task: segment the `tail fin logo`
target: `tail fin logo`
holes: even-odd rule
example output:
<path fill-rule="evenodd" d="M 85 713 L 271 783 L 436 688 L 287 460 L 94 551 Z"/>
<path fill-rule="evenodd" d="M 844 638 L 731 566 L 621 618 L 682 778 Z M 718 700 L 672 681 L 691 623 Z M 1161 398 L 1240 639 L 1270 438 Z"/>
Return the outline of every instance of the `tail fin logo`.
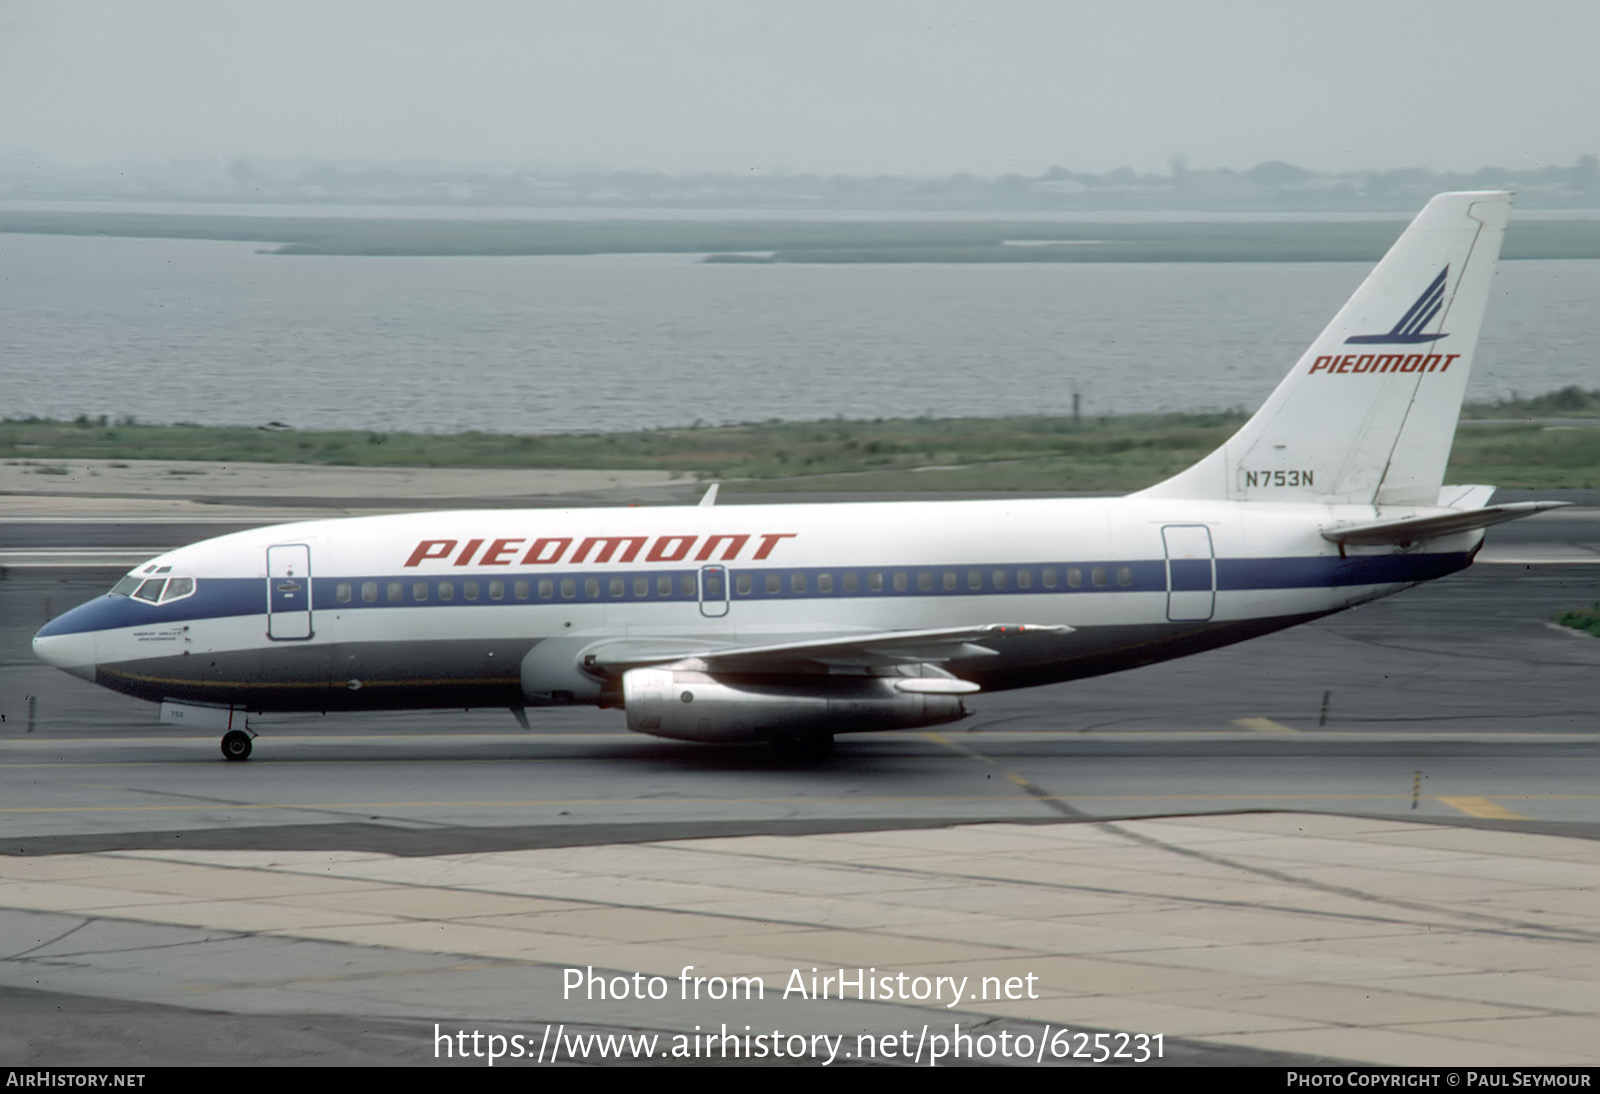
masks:
<path fill-rule="evenodd" d="M 1430 334 L 1419 333 L 1435 318 L 1442 306 L 1448 269 L 1446 265 L 1389 332 L 1380 334 L 1358 335 L 1347 338 L 1345 344 L 1416 344 L 1432 342 L 1448 336 L 1444 333 Z"/>

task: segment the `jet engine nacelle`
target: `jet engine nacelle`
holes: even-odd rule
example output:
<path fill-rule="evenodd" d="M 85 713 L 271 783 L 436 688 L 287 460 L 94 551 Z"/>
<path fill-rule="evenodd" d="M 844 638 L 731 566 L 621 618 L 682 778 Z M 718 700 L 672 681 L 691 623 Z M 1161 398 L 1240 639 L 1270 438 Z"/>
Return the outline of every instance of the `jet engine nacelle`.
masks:
<path fill-rule="evenodd" d="M 672 668 L 636 668 L 623 673 L 622 686 L 629 730 L 674 739 L 708 742 L 760 741 L 848 732 L 915 728 L 954 722 L 967 715 L 959 695 L 904 691 L 895 682 L 905 678 L 833 675 L 820 678 L 816 676 L 777 682 Z"/>

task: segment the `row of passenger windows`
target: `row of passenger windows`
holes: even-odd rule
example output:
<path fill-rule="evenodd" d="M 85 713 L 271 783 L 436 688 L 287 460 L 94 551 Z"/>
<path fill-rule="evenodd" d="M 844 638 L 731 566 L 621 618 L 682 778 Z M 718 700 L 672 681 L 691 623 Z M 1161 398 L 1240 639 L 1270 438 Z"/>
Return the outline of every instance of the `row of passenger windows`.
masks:
<path fill-rule="evenodd" d="M 761 576 L 763 593 L 770 596 L 784 595 L 786 580 L 789 594 L 805 594 L 811 591 L 813 576 L 817 594 L 829 594 L 839 591 L 849 594 L 884 591 L 886 586 L 896 592 L 909 592 L 914 587 L 919 592 L 993 589 L 1000 590 L 1057 589 L 1064 575 L 1066 588 L 1084 587 L 1085 570 L 1079 567 L 1066 567 L 1063 572 L 1052 566 L 1036 570 L 1029 568 L 1006 568 L 930 571 L 846 571 L 841 574 L 794 572 L 787 575 L 771 571 Z M 735 592 L 742 596 L 754 595 L 757 575 L 746 572 L 735 576 Z M 1097 566 L 1087 569 L 1091 587 L 1107 587 L 1110 579 L 1108 567 Z M 1115 570 L 1116 584 L 1125 587 L 1133 583 L 1133 570 L 1123 565 Z"/>
<path fill-rule="evenodd" d="M 511 599 L 522 601 L 555 599 L 558 591 L 561 598 L 572 599 L 578 596 L 579 578 L 547 579 L 487 582 L 468 580 L 460 582 L 461 600 L 475 602 L 485 598 L 493 602 Z M 457 582 L 440 580 L 435 588 L 428 582 L 366 581 L 359 584 L 360 603 L 372 604 L 380 602 L 380 595 L 390 603 L 426 602 L 435 597 L 443 603 L 456 600 Z M 697 594 L 696 578 L 691 574 L 680 575 L 638 576 L 631 579 L 632 595 L 637 598 L 655 597 L 672 598 L 676 586 L 678 598 L 694 599 Z M 605 581 L 609 596 L 619 598 L 626 596 L 631 582 L 626 577 L 612 577 Z M 338 604 L 353 603 L 356 586 L 349 581 L 336 584 L 335 595 Z M 581 582 L 585 599 L 600 598 L 602 578 L 584 578 Z"/>
<path fill-rule="evenodd" d="M 959 570 L 804 572 L 739 573 L 734 577 L 733 592 L 739 597 L 757 596 L 758 580 L 762 595 L 771 596 L 845 593 L 910 592 L 1055 589 L 1106 588 L 1112 583 L 1125 588 L 1134 582 L 1131 567 L 1090 567 L 996 568 Z M 499 580 L 459 582 L 460 598 L 466 602 L 577 599 L 581 591 L 583 599 L 621 598 L 694 599 L 700 595 L 695 574 L 671 575 Z M 390 581 L 338 582 L 334 597 L 339 604 L 414 603 L 456 601 L 458 583 L 452 580 L 422 581 Z M 706 571 L 704 598 L 718 601 L 726 596 L 721 572 Z"/>

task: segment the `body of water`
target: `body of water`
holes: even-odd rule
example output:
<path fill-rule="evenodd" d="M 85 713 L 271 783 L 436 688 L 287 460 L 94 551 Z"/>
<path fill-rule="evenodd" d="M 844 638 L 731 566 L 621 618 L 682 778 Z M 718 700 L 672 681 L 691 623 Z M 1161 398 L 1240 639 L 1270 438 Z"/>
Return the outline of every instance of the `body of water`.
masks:
<path fill-rule="evenodd" d="M 1075 390 L 1090 414 L 1257 406 L 1369 271 L 1364 264 L 938 265 L 709 265 L 692 256 L 448 258 L 296 257 L 265 254 L 249 243 L 0 234 L 0 417 L 133 416 L 143 421 L 450 432 L 471 429 L 517 433 L 583 432 L 760 420 L 1070 413 Z M 1600 261 L 1526 261 L 1501 264 L 1469 398 L 1600 385 Z"/>

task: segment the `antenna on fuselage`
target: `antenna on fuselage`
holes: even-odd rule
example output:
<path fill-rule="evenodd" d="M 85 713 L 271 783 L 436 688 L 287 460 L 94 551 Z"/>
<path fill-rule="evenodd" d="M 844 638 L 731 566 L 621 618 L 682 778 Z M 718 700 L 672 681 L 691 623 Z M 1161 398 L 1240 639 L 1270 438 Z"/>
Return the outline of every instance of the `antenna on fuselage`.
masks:
<path fill-rule="evenodd" d="M 720 484 L 715 482 L 710 485 L 702 498 L 698 503 L 698 507 L 714 507 Z"/>

